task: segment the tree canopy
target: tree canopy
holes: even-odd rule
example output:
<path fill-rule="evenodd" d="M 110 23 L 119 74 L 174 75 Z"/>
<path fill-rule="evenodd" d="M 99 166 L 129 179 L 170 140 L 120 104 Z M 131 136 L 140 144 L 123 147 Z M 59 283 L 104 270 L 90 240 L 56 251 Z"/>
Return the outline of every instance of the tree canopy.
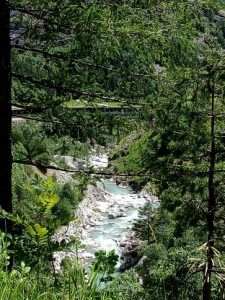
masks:
<path fill-rule="evenodd" d="M 223 234 L 224 220 L 224 121 L 225 35 L 224 26 L 225 10 L 224 1 L 140 1 L 135 0 L 119 1 L 73 1 L 13 0 L 0 2 L 0 105 L 0 133 L 2 137 L 0 148 L 0 187 L 1 207 L 9 212 L 0 224 L 2 230 L 12 233 L 12 211 L 21 210 L 12 206 L 12 195 L 11 170 L 13 162 L 17 169 L 17 163 L 47 165 L 54 154 L 87 153 L 89 146 L 81 145 L 76 141 L 105 144 L 117 141 L 123 135 L 128 135 L 126 145 L 119 144 L 112 155 L 112 169 L 114 173 L 129 175 L 131 184 L 138 189 L 147 185 L 161 200 L 160 207 L 140 210 L 140 219 L 136 223 L 136 231 L 148 242 L 141 251 L 147 256 L 146 268 L 140 269 L 139 275 L 145 279 L 143 285 L 149 297 L 164 297 L 169 299 L 183 297 L 197 299 L 222 299 L 224 295 L 224 238 Z M 76 194 L 79 201 L 84 191 L 70 190 L 66 195 L 66 187 L 58 192 L 65 200 L 59 205 L 58 195 L 50 208 L 54 207 L 50 219 L 65 221 L 62 215 L 70 217 L 69 208 L 76 204 L 71 201 L 71 194 Z M 11 105 L 26 109 L 33 121 L 41 122 L 41 126 L 31 122 L 11 130 Z M 130 108 L 127 116 L 103 116 L 98 106 L 116 106 Z M 22 226 L 35 238 L 42 234 L 50 242 L 49 229 L 46 224 L 39 228 L 33 224 Z M 75 112 L 70 107 L 91 106 L 97 108 L 93 115 Z M 15 206 L 25 197 L 17 185 L 13 187 Z M 30 219 L 29 208 L 24 208 L 24 215 Z M 24 170 L 19 170 L 24 178 L 30 177 Z M 40 199 L 41 192 L 37 191 L 36 198 Z M 13 153 L 11 149 L 11 137 L 13 142 Z M 108 259 L 102 252 L 104 262 Z M 20 225 L 25 223 L 16 218 Z"/>

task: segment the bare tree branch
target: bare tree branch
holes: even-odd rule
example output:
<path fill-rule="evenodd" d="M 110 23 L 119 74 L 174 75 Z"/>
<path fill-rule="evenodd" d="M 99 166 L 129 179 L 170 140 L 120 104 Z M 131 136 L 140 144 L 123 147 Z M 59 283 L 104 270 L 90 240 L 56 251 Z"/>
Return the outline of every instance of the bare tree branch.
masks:
<path fill-rule="evenodd" d="M 38 168 L 45 169 L 67 172 L 68 173 L 72 173 L 83 174 L 99 176 L 108 176 L 127 177 L 146 177 L 150 176 L 146 174 L 133 174 L 119 173 L 100 171 L 94 171 L 94 170 L 90 168 L 89 170 L 81 170 L 69 169 L 61 168 L 56 166 L 50 165 L 46 165 L 42 163 L 37 162 L 29 161 L 15 159 L 14 158 L 13 163 L 18 164 L 34 166 Z"/>

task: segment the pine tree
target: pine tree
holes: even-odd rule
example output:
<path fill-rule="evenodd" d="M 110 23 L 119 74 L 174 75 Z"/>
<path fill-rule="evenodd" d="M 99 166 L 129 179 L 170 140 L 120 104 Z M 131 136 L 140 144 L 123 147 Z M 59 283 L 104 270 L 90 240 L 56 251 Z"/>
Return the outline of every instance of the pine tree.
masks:
<path fill-rule="evenodd" d="M 213 299 L 212 284 L 216 285 L 219 291 L 223 283 L 222 274 L 224 274 L 222 263 L 224 244 L 223 238 L 221 239 L 220 225 L 223 220 L 223 199 L 224 195 L 222 175 L 225 171 L 223 167 L 224 151 L 223 139 L 224 125 L 223 119 L 224 113 L 223 109 L 224 103 L 224 84 L 223 80 L 224 72 L 224 56 L 222 47 L 216 40 L 216 36 L 208 35 L 206 39 L 208 44 L 201 45 L 194 56 L 199 57 L 199 62 L 192 57 L 193 67 L 172 67 L 170 76 L 167 68 L 167 78 L 171 78 L 171 87 L 165 78 L 166 85 L 162 92 L 158 106 L 153 130 L 149 141 L 151 149 L 149 150 L 150 168 L 159 192 L 158 194 L 162 201 L 162 207 L 176 215 L 181 209 L 185 215 L 184 207 L 193 205 L 198 212 L 190 215 L 185 227 L 180 230 L 184 230 L 189 226 L 200 226 L 201 221 L 205 221 L 205 235 L 202 241 L 206 241 L 203 248 L 206 256 L 204 267 L 199 267 L 199 272 L 202 271 L 203 277 L 203 299 Z"/>
<path fill-rule="evenodd" d="M 150 201 L 147 201 L 144 206 L 139 209 L 138 214 L 138 219 L 134 222 L 133 227 L 134 230 L 142 240 L 147 240 L 148 244 L 153 241 L 154 242 L 155 240 L 152 223 L 154 215 L 154 212 L 152 204 Z"/>
<path fill-rule="evenodd" d="M 141 171 L 148 172 L 149 179 L 156 188 L 158 195 L 161 200 L 161 209 L 169 211 L 176 224 L 174 238 L 180 238 L 188 228 L 198 228 L 205 253 L 205 261 L 198 264 L 196 273 L 201 272 L 203 280 L 202 289 L 203 299 L 211 299 L 216 292 L 223 294 L 224 288 L 224 270 L 222 264 L 224 257 L 224 239 L 222 238 L 221 225 L 224 221 L 223 210 L 224 187 L 223 183 L 224 163 L 224 143 L 223 139 L 224 127 L 224 81 L 224 40 L 221 36 L 222 30 L 220 18 L 221 10 L 225 6 L 219 1 L 201 3 L 200 1 L 193 4 L 183 2 L 170 4 L 177 8 L 172 12 L 174 27 L 168 30 L 169 48 L 159 61 L 160 65 L 164 66 L 163 70 L 159 75 L 153 100 L 146 116 L 151 116 L 152 118 L 144 143 L 145 149 L 140 149 L 140 156 L 135 159 L 144 159 L 147 163 Z M 180 17 L 175 16 L 178 12 Z M 213 291 L 212 286 L 216 287 Z"/>

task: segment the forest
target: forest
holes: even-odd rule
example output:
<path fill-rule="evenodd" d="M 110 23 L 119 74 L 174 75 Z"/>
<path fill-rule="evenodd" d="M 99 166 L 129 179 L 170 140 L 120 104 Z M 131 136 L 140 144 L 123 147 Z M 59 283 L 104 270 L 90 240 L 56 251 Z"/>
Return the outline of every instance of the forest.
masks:
<path fill-rule="evenodd" d="M 225 298 L 225 153 L 225 2 L 221 0 L 63 0 L 0 0 L 0 280 L 0 299 L 7 300 L 162 300 L 221 300 Z"/>

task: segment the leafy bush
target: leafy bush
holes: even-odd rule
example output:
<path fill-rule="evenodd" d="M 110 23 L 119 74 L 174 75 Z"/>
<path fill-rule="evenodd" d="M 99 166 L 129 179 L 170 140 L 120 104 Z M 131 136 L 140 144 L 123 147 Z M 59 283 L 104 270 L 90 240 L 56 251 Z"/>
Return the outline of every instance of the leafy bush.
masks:
<path fill-rule="evenodd" d="M 148 295 L 139 281 L 139 277 L 135 270 L 131 269 L 122 274 L 121 274 L 113 280 L 111 284 L 105 289 L 104 290 L 105 295 L 107 296 L 106 299 L 111 300 L 147 300 L 152 298 L 148 298 Z"/>

